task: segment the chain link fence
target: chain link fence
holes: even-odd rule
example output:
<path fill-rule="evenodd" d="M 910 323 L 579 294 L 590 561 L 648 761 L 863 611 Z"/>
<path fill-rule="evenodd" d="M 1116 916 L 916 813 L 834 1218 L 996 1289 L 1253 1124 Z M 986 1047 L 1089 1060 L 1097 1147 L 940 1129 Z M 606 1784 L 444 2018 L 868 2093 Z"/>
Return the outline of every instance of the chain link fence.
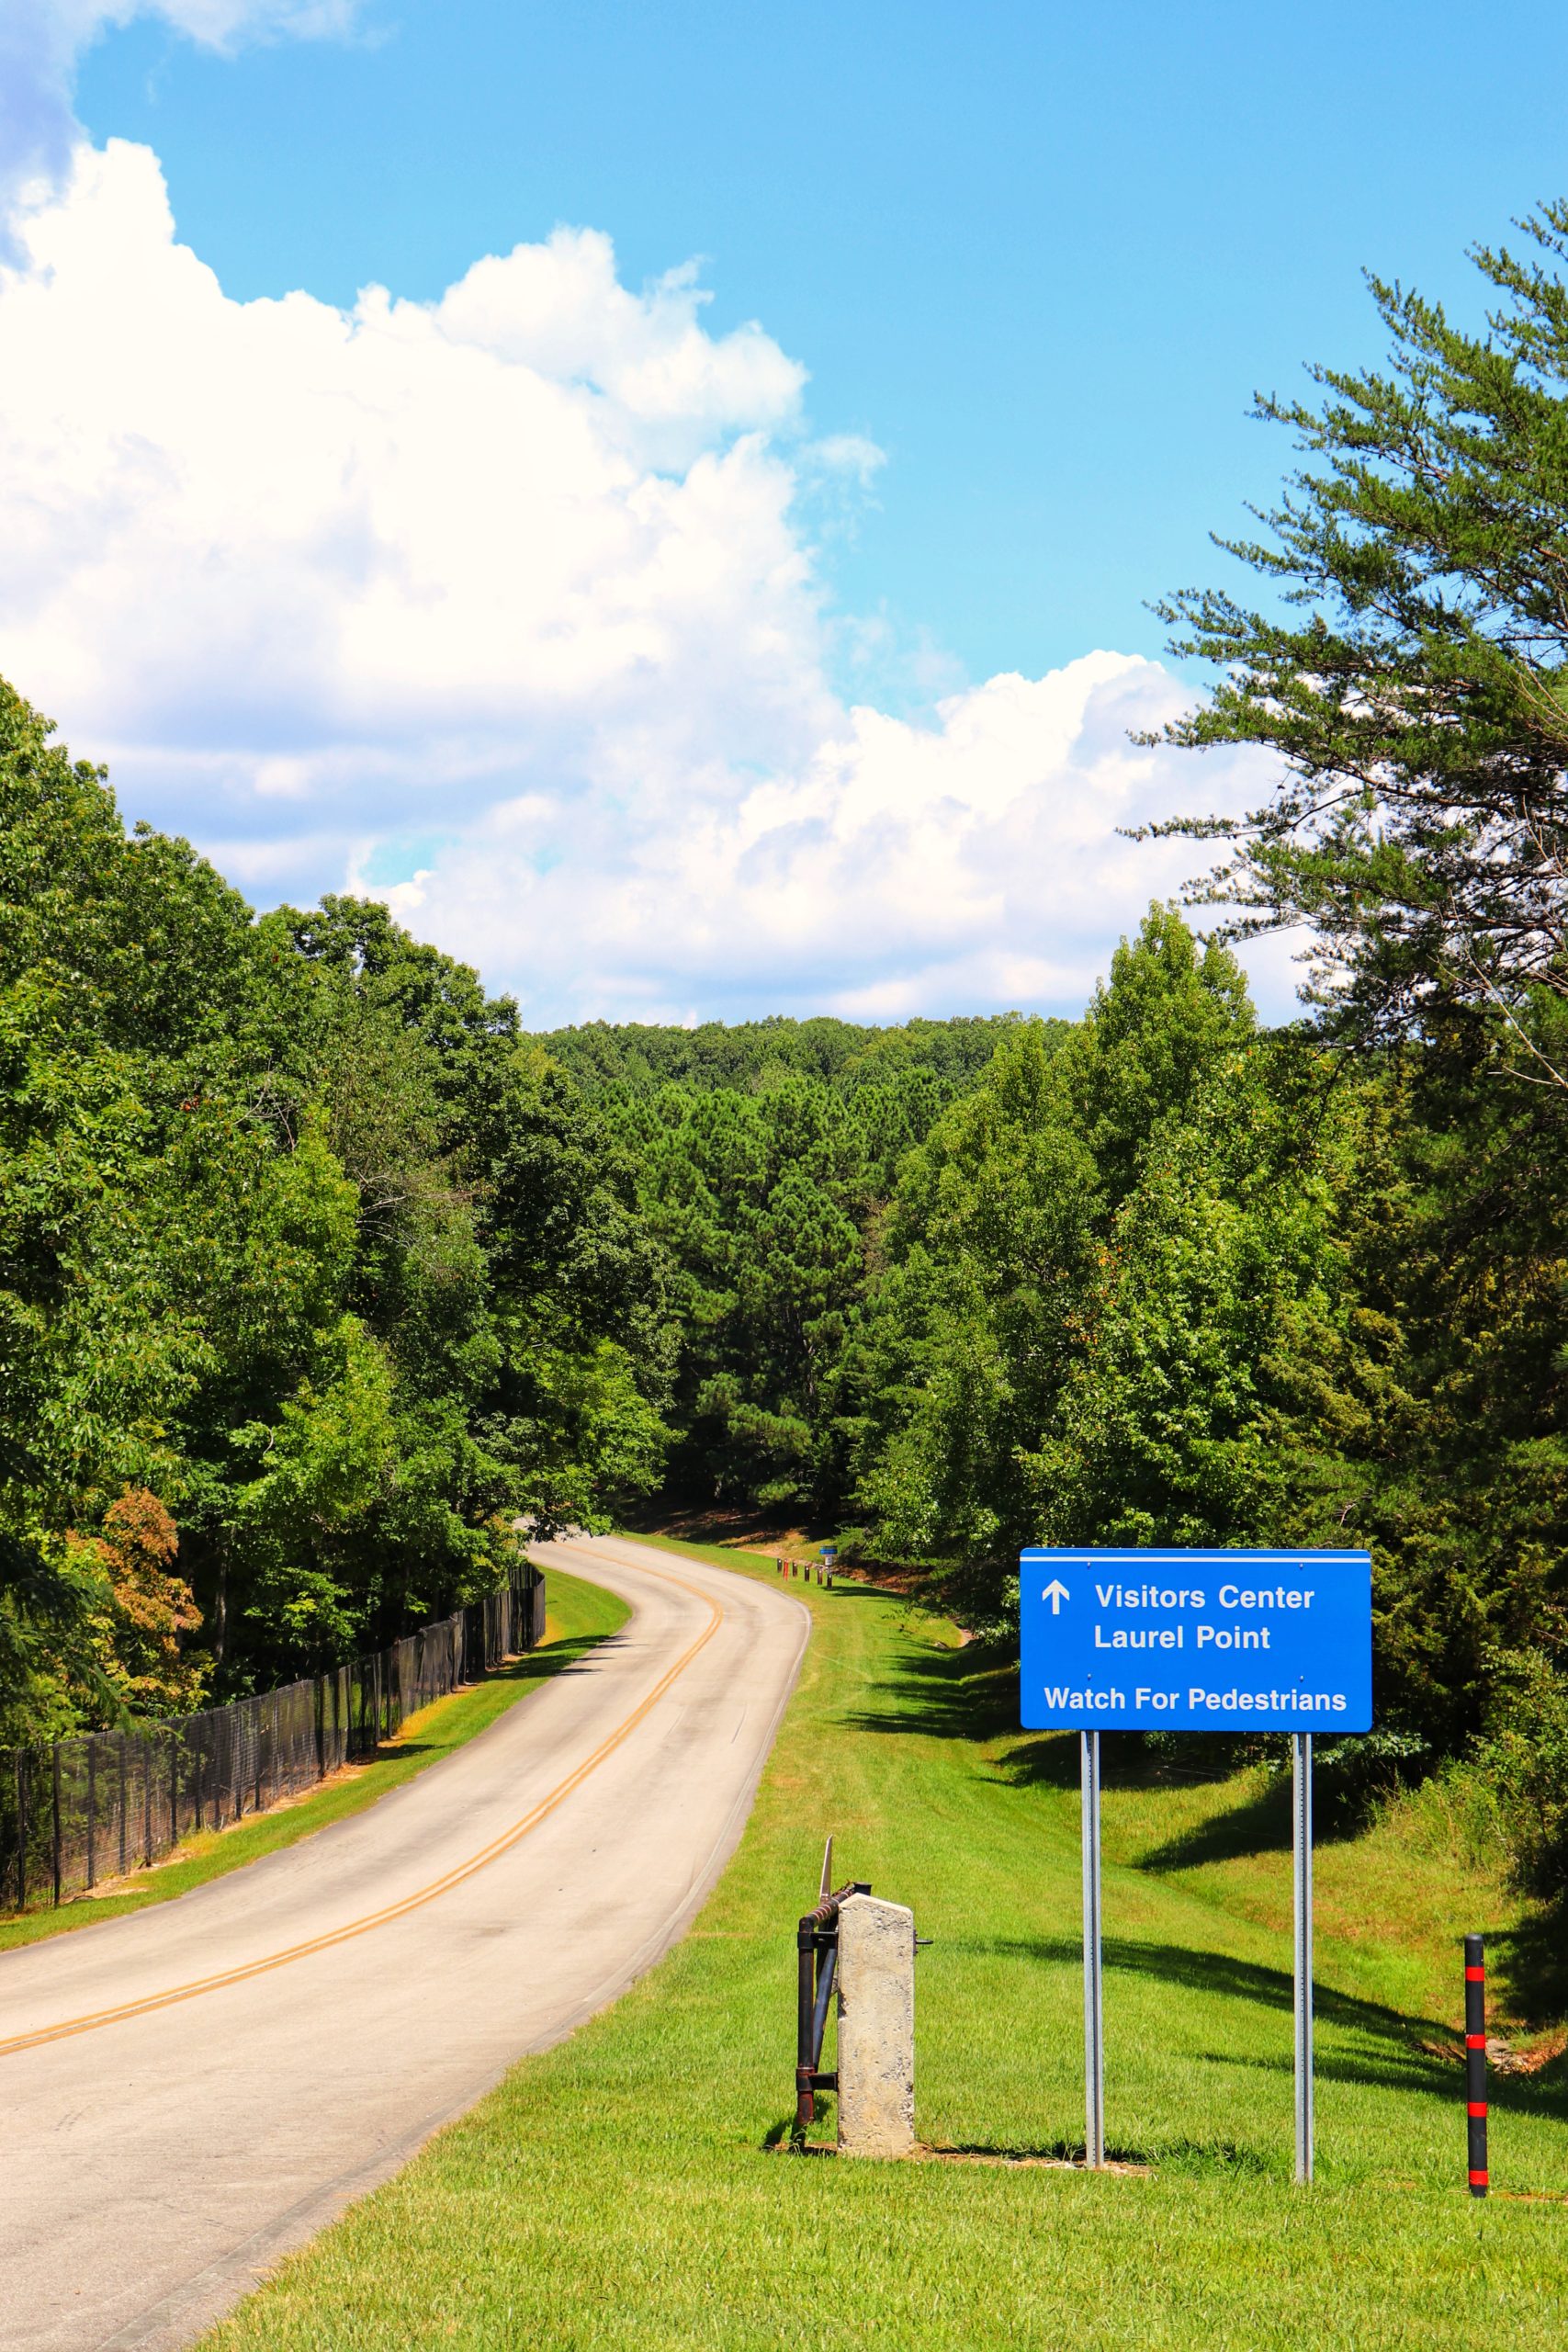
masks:
<path fill-rule="evenodd" d="M 518 1568 L 502 1589 L 373 1655 L 314 1678 L 170 1722 L 0 1751 L 0 1911 L 55 1905 L 161 1858 L 191 1832 L 220 1827 L 311 1787 L 348 1759 L 369 1754 L 417 1710 L 540 1644 L 545 1629 L 545 1577 L 532 1566 Z"/>

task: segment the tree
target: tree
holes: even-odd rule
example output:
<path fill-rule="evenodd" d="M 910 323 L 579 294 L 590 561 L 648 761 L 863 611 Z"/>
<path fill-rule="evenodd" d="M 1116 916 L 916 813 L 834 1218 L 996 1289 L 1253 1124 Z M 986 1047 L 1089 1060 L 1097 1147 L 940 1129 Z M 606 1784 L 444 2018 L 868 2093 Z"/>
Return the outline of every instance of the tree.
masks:
<path fill-rule="evenodd" d="M 341 899 L 259 920 L 190 845 L 123 823 L 101 770 L 69 757 L 41 717 L 0 684 L 0 1739 L 34 1736 L 187 1698 L 209 1679 L 220 1697 L 339 1658 L 492 1589 L 515 1549 L 519 1521 L 592 1520 L 659 1476 L 670 1348 L 662 1255 L 637 1218 L 632 1170 L 560 1071 L 519 1035 L 514 1004 L 488 997 L 472 972 L 401 932 L 384 909 Z"/>
<path fill-rule="evenodd" d="M 206 1676 L 204 1663 L 183 1647 L 181 1637 L 198 1629 L 202 1618 L 189 1586 L 175 1566 L 179 1542 L 173 1519 L 158 1498 L 144 1489 L 129 1488 L 105 1513 L 102 1535 L 78 1539 L 103 1577 L 106 1588 L 100 1613 L 103 1675 L 129 1710 L 139 1715 L 169 1715 L 190 1712 L 200 1705 Z"/>
<path fill-rule="evenodd" d="M 1312 1235 L 1302 1227 L 1303 1184 L 1295 1140 L 1270 1113 L 1251 1008 L 1235 959 L 1213 943 L 1201 952 L 1179 915 L 1153 907 L 1134 944 L 1122 943 L 1082 1023 L 1058 1046 L 1040 1023 L 1021 1025 L 998 1049 L 976 1092 L 953 1105 L 905 1167 L 888 1226 L 891 1263 L 873 1302 L 860 1495 L 886 1541 L 938 1568 L 957 1601 L 984 1623 L 1007 1614 L 1019 1546 L 1036 1542 L 1245 1540 L 1279 1505 L 1269 1442 L 1270 1368 L 1284 1305 L 1311 1277 Z"/>
<path fill-rule="evenodd" d="M 1377 1041 L 1492 1010 L 1507 1024 L 1520 1071 L 1558 1088 L 1568 1080 L 1552 1001 L 1568 999 L 1568 200 L 1522 223 L 1534 254 L 1479 249 L 1472 255 L 1495 300 L 1483 333 L 1466 332 L 1418 294 L 1374 277 L 1368 282 L 1393 346 L 1386 373 L 1312 368 L 1318 401 L 1259 399 L 1256 413 L 1291 427 L 1308 458 L 1267 521 L 1273 543 L 1222 542 L 1280 594 L 1283 616 L 1254 609 L 1220 591 L 1188 591 L 1159 609 L 1179 634 L 1172 650 L 1219 663 L 1226 673 L 1208 703 L 1167 730 L 1167 741 L 1196 748 L 1249 742 L 1278 754 L 1284 772 L 1270 799 L 1239 819 L 1179 820 L 1155 830 L 1227 841 L 1230 852 L 1194 899 L 1237 908 L 1232 936 L 1307 923 L 1319 943 L 1314 991 L 1347 1035 Z"/>

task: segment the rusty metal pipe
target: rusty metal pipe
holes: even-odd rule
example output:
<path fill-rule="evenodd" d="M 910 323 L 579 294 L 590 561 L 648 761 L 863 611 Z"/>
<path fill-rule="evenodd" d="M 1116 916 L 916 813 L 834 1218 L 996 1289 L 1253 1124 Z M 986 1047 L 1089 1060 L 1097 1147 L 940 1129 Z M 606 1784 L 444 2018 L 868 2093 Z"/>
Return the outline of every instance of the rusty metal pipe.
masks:
<path fill-rule="evenodd" d="M 819 2090 L 837 2090 L 837 2073 L 823 2073 L 818 2066 L 836 1972 L 839 1903 L 852 1894 L 871 1892 L 870 1883 L 848 1882 L 797 1921 L 797 2052 L 795 2073 L 796 2106 L 793 2138 L 798 2145 L 814 2120 L 814 2098 Z"/>

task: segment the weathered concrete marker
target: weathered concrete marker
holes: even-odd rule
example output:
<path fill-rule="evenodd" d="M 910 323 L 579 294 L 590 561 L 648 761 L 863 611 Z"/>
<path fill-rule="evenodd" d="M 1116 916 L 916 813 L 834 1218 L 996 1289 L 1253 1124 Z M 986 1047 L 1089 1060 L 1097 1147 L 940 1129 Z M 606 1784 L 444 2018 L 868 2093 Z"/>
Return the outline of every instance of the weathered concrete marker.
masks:
<path fill-rule="evenodd" d="M 839 1908 L 837 2090 L 839 2150 L 841 2154 L 896 2158 L 914 2148 L 914 1918 L 909 1907 L 857 1893 L 843 1899 Z"/>

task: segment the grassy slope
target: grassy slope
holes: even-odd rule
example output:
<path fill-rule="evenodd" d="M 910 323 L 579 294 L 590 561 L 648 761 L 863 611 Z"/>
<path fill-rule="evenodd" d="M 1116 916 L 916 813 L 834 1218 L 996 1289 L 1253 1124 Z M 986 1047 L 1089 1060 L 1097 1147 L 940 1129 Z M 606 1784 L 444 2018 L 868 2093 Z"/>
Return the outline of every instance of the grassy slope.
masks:
<path fill-rule="evenodd" d="M 919 1960 L 919 2130 L 931 2143 L 995 2152 L 1055 2152 L 1082 2138 L 1077 1800 L 1063 1744 L 996 1732 L 996 1690 L 981 1667 L 886 1596 L 807 1589 L 818 1630 L 741 1850 L 692 1936 L 621 2002 L 556 2052 L 523 2063 L 488 2100 L 303 2254 L 209 2340 L 216 2350 L 388 2352 L 412 2343 L 639 2352 L 870 2345 L 940 2352 L 1001 2346 L 1339 2352 L 1493 2342 L 1517 2352 L 1559 2344 L 1568 2322 L 1568 2217 L 1555 2202 L 1472 2202 L 1463 2193 L 1460 2074 L 1416 2048 L 1430 2021 L 1401 2012 L 1393 1993 L 1424 1982 L 1445 2019 L 1451 2007 L 1452 1945 L 1440 1983 L 1421 1946 L 1390 1959 L 1344 1917 L 1320 1946 L 1319 2183 L 1305 2193 L 1288 2185 L 1292 2104 L 1289 1941 L 1275 1917 L 1289 1860 L 1247 1833 L 1214 1838 L 1214 1795 L 1122 1788 L 1109 1806 L 1106 1880 L 1109 2129 L 1114 2147 L 1156 2164 L 1150 2177 L 1106 2177 L 1031 2165 L 806 2162 L 766 2151 L 792 2106 L 794 1917 L 813 1896 L 823 1833 L 838 1833 L 837 1867 L 915 1905 L 919 1928 L 939 1939 Z M 1562 2069 L 1495 2086 L 1494 2170 L 1503 2185 L 1568 2192 Z"/>
<path fill-rule="evenodd" d="M 362 1809 L 465 1744 L 525 1695 L 626 1620 L 627 1609 L 604 1589 L 553 1568 L 549 1571 L 547 1640 L 542 1647 L 477 1685 L 439 1701 L 409 1718 L 398 1736 L 362 1765 L 357 1765 L 300 1801 L 250 1816 L 230 1828 L 187 1838 L 165 1862 L 119 1882 L 116 1893 L 80 1898 L 63 1906 L 0 1918 L 0 1951 L 68 1932 L 166 1900 L 284 1847 Z"/>

